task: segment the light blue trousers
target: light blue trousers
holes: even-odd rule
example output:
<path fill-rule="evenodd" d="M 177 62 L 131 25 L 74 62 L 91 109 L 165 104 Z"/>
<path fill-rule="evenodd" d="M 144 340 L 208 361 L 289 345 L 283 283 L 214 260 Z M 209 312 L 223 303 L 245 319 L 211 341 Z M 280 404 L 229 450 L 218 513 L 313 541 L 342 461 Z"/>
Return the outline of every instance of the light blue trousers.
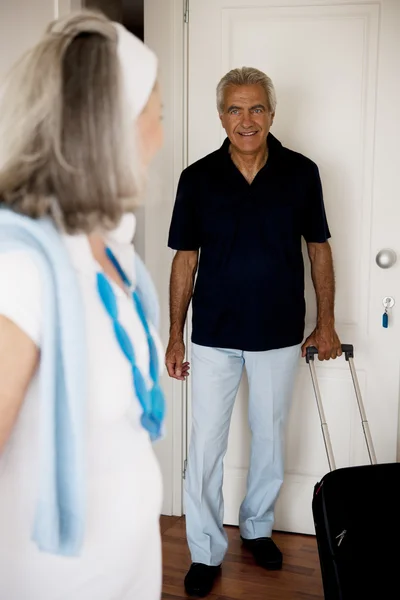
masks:
<path fill-rule="evenodd" d="M 249 421 L 252 434 L 251 456 L 247 487 L 247 494 L 240 509 L 239 520 L 241 536 L 248 539 L 271 536 L 274 520 L 274 507 L 283 481 L 284 471 L 284 432 L 293 393 L 293 389 L 300 352 L 300 346 L 262 352 L 246 352 L 192 345 L 192 430 L 185 487 L 185 504 L 187 535 L 192 561 L 214 566 L 221 565 L 227 549 L 227 537 L 223 527 L 223 460 L 227 450 L 229 427 L 234 404 L 244 367 L 247 372 L 249 387 Z"/>

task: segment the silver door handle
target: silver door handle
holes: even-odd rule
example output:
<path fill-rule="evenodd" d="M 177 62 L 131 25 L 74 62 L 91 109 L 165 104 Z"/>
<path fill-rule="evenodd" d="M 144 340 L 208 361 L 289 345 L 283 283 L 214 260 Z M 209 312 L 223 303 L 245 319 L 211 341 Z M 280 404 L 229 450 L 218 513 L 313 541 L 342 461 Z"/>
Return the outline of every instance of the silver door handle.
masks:
<path fill-rule="evenodd" d="M 379 251 L 376 257 L 376 263 L 379 267 L 383 269 L 387 269 L 393 267 L 397 260 L 397 255 L 392 249 L 386 248 Z"/>

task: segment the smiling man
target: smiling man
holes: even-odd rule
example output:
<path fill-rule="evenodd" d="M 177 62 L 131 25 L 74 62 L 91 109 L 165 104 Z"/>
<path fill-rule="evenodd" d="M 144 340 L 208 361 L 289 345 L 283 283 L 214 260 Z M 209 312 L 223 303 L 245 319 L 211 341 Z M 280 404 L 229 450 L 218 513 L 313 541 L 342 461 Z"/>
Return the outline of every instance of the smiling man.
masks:
<path fill-rule="evenodd" d="M 279 569 L 282 565 L 282 554 L 271 538 L 274 521 L 274 508 L 284 477 L 284 435 L 304 333 L 305 307 L 302 238 L 306 240 L 318 306 L 316 329 L 302 345 L 303 356 L 308 345 L 317 345 L 321 361 L 341 355 L 341 347 L 334 325 L 334 278 L 328 228 L 318 168 L 311 160 L 284 147 L 270 132 L 276 109 L 276 98 L 272 81 L 263 73 L 250 67 L 230 71 L 217 86 L 217 105 L 222 125 L 228 135 L 221 148 L 185 169 L 181 175 L 170 229 L 169 246 L 177 251 L 173 262 L 170 287 L 170 339 L 166 355 L 166 366 L 171 377 L 184 381 L 188 374 L 183 334 L 189 304 L 193 295 L 192 360 L 192 431 L 185 491 L 187 535 L 193 563 L 185 581 L 186 592 L 192 596 L 204 597 L 211 591 L 227 549 L 227 538 L 223 528 L 223 460 L 227 447 L 229 424 L 238 387 L 246 368 L 249 384 L 249 418 L 252 435 L 251 457 L 247 493 L 240 510 L 239 521 L 243 544 L 251 550 L 257 563 L 268 569 Z"/>

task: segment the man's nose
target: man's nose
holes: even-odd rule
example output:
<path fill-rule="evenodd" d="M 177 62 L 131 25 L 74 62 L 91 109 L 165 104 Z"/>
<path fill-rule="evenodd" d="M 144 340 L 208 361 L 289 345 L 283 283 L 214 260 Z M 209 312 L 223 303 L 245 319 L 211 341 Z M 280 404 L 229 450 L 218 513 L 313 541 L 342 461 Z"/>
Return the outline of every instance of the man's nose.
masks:
<path fill-rule="evenodd" d="M 253 125 L 252 116 L 250 112 L 251 111 L 243 111 L 241 124 L 243 128 L 251 128 Z"/>

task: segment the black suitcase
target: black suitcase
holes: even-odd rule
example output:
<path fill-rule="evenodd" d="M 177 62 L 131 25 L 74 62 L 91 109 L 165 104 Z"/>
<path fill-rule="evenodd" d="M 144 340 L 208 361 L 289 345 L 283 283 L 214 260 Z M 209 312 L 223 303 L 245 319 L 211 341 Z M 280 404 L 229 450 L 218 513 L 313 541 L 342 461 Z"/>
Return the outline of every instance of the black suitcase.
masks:
<path fill-rule="evenodd" d="M 310 368 L 330 471 L 315 485 L 312 506 L 325 600 L 383 600 L 400 599 L 400 463 L 389 463 L 377 464 L 376 457 L 354 365 L 354 348 L 350 345 L 343 345 L 343 353 L 350 367 L 363 429 L 371 464 L 367 465 L 336 469 L 334 457 L 318 384 L 314 359 L 317 352 L 315 347 L 307 350 L 306 360 Z"/>

